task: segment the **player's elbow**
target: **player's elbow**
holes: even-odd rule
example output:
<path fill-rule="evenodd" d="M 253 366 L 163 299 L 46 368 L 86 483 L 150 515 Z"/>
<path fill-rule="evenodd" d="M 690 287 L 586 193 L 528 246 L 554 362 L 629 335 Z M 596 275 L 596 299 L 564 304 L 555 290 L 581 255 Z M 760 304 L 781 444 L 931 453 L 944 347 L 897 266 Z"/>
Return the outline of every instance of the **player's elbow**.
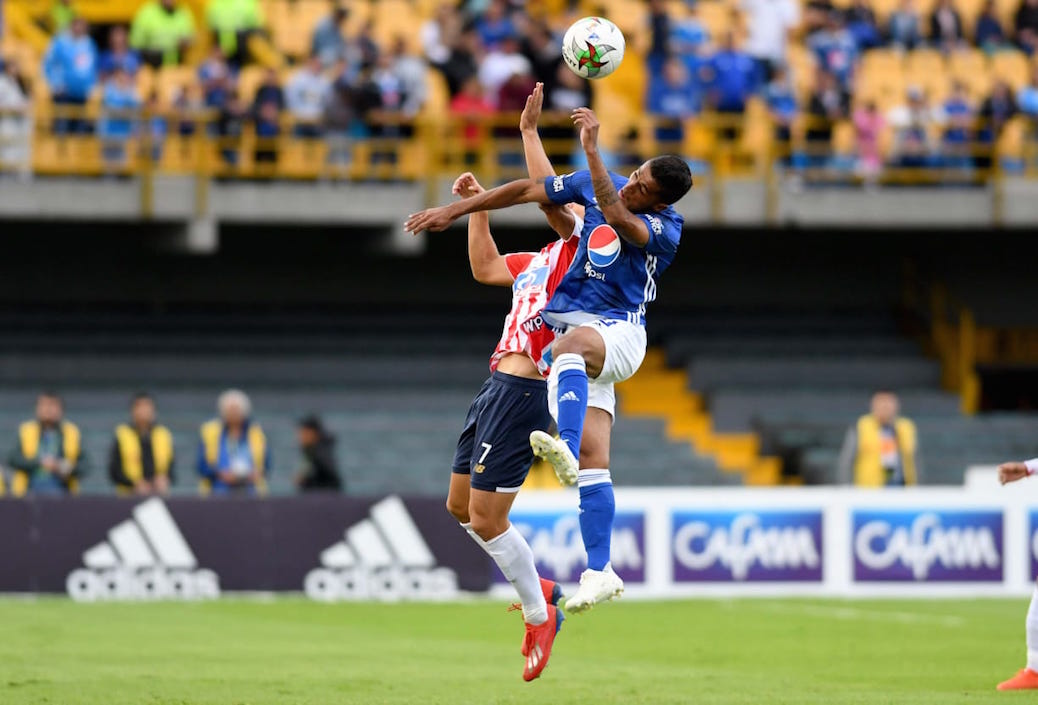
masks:
<path fill-rule="evenodd" d="M 470 261 L 473 279 L 480 284 L 490 285 L 495 283 L 494 268 L 491 262 L 487 261 Z"/>

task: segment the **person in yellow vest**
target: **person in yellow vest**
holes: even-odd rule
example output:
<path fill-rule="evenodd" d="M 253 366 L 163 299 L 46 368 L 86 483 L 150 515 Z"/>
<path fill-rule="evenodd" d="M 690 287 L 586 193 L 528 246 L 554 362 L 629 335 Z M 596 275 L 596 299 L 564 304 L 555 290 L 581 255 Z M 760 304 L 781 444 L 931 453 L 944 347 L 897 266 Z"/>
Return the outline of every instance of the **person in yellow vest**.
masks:
<path fill-rule="evenodd" d="M 219 418 L 207 422 L 201 426 L 198 459 L 198 472 L 202 479 L 201 490 L 203 494 L 263 494 L 266 490 L 266 476 L 271 466 L 271 455 L 266 436 L 259 425 L 251 420 L 252 406 L 249 398 L 243 391 L 232 389 L 222 393 L 218 399 Z"/>
<path fill-rule="evenodd" d="M 899 399 L 892 391 L 881 390 L 872 396 L 870 413 L 863 416 L 847 432 L 839 462 L 839 476 L 842 483 L 865 487 L 909 486 L 919 484 L 921 478 L 916 427 L 910 419 L 899 416 Z"/>
<path fill-rule="evenodd" d="M 129 39 L 130 46 L 140 52 L 143 62 L 157 69 L 162 65 L 170 66 L 183 63 L 187 51 L 196 38 L 196 30 L 194 16 L 189 6 L 177 0 L 150 0 L 140 6 L 133 19 L 130 30 Z"/>
<path fill-rule="evenodd" d="M 81 433 L 76 425 L 64 419 L 64 405 L 60 396 L 52 392 L 44 392 L 38 396 L 36 407 L 36 418 L 20 425 L 17 438 L 8 458 L 8 465 L 12 471 L 11 494 L 17 498 L 29 494 L 74 494 L 78 492 L 78 480 L 87 469 L 88 461 L 83 451 Z"/>
<path fill-rule="evenodd" d="M 113 442 L 110 449 L 108 466 L 110 478 L 120 495 L 168 495 L 174 465 L 174 447 L 172 434 L 167 428 L 156 423 L 156 406 L 153 398 L 146 393 L 138 393 L 132 398 L 130 423 L 118 425 L 115 430 Z"/>

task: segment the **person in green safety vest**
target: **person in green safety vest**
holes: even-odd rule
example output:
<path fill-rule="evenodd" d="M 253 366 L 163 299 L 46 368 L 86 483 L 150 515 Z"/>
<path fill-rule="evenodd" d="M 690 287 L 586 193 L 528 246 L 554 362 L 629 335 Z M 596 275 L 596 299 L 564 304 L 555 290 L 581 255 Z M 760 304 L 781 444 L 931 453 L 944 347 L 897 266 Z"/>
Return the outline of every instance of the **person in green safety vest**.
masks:
<path fill-rule="evenodd" d="M 186 50 L 194 42 L 196 35 L 195 21 L 191 11 L 187 5 L 176 0 L 151 0 L 140 7 L 133 20 L 130 31 L 130 45 L 141 53 L 143 61 L 155 68 L 164 65 L 176 65 L 183 62 Z"/>
<path fill-rule="evenodd" d="M 248 56 L 247 38 L 250 34 L 262 28 L 263 17 L 258 0 L 209 0 L 206 11 L 206 22 L 209 29 L 214 33 L 215 39 L 232 65 L 240 66 L 245 63 Z"/>

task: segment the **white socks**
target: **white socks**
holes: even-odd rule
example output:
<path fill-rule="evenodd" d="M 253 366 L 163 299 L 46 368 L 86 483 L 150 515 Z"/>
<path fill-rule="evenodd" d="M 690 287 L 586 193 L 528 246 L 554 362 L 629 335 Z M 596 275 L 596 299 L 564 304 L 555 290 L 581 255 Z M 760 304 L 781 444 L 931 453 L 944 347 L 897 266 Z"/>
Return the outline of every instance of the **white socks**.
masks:
<path fill-rule="evenodd" d="M 470 524 L 461 524 L 477 544 L 487 552 L 498 566 L 505 577 L 515 588 L 522 604 L 525 623 L 536 625 L 544 623 L 547 619 L 547 604 L 543 594 L 532 551 L 521 533 L 512 525 L 502 534 L 486 542 L 472 530 Z"/>
<path fill-rule="evenodd" d="M 582 488 L 600 484 L 611 483 L 611 477 L 609 469 L 587 469 L 581 468 L 578 473 L 578 487 Z"/>
<path fill-rule="evenodd" d="M 1034 671 L 1038 671 L 1038 586 L 1033 592 L 1026 620 L 1027 667 Z"/>

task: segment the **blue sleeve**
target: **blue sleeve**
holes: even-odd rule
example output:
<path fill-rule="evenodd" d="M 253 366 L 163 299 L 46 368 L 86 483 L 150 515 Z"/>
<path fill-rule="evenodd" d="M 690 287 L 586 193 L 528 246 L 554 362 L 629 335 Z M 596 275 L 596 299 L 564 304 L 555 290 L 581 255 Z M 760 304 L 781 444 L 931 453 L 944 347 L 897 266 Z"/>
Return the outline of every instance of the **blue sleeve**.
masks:
<path fill-rule="evenodd" d="M 204 443 L 200 440 L 198 445 L 197 462 L 197 470 L 199 475 L 205 478 L 211 479 L 215 479 L 216 474 L 215 469 L 210 466 L 206 458 Z"/>
<path fill-rule="evenodd" d="M 592 203 L 593 196 L 589 196 L 591 181 L 590 173 L 587 169 L 565 175 L 553 177 L 548 177 L 545 181 L 545 190 L 548 197 L 553 203 L 559 204 L 576 203 L 586 206 Z"/>
<path fill-rule="evenodd" d="M 681 227 L 682 221 L 680 217 L 676 219 L 655 214 L 638 214 L 646 222 L 649 232 L 649 239 L 644 249 L 650 254 L 671 256 L 676 252 L 681 236 Z"/>
<path fill-rule="evenodd" d="M 43 68 L 44 74 L 52 89 L 59 83 L 58 69 L 58 56 L 60 38 L 54 40 L 47 49 L 43 61 Z"/>

